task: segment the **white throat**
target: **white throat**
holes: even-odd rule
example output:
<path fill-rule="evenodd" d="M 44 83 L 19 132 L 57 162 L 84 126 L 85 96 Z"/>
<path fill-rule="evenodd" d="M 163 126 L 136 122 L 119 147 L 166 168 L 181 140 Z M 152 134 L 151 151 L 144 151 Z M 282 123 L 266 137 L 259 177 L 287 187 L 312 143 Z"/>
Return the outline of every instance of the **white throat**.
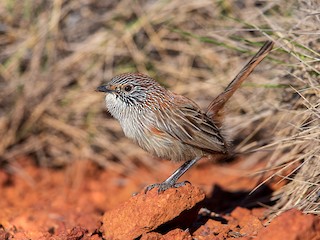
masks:
<path fill-rule="evenodd" d="M 143 115 L 144 115 L 142 111 L 148 111 L 145 109 L 141 109 L 137 107 L 127 105 L 113 94 L 107 94 L 105 99 L 107 108 L 111 115 L 118 120 L 126 136 L 136 141 L 143 133 L 144 135 L 143 125 L 148 124 L 149 120 L 153 121 L 155 118 L 147 119 L 141 119 Z M 149 116 L 151 114 L 146 114 Z"/>

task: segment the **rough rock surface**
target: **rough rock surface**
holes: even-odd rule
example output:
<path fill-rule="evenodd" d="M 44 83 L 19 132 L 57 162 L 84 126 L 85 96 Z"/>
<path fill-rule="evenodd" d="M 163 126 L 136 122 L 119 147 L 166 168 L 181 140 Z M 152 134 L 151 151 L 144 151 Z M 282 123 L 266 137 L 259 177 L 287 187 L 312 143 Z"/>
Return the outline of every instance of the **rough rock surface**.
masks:
<path fill-rule="evenodd" d="M 175 229 L 171 231 L 164 235 L 154 232 L 143 234 L 140 240 L 173 240 L 171 239 L 178 240 L 191 240 L 193 239 L 189 232 L 190 231 L 186 231 L 179 229 Z"/>
<path fill-rule="evenodd" d="M 259 232 L 257 239 L 262 240 L 270 240 L 268 239 L 277 240 L 320 240 L 320 216 L 302 214 L 299 210 L 293 209 L 283 213 L 272 221 L 269 226 Z"/>
<path fill-rule="evenodd" d="M 196 236 L 200 240 L 211 240 L 213 236 L 218 240 L 219 239 L 223 240 L 226 239 L 231 239 L 235 238 L 244 240 L 245 239 L 250 239 L 256 237 L 260 229 L 264 228 L 263 224 L 259 218 L 263 216 L 263 212 L 257 213 L 257 216 L 253 214 L 253 210 L 249 210 L 241 207 L 237 207 L 229 214 L 222 215 L 219 217 L 209 219 L 194 232 L 192 236 Z"/>
<path fill-rule="evenodd" d="M 253 236 L 257 235 L 258 231 L 263 228 L 263 225 L 259 219 L 251 213 L 251 211 L 247 209 L 239 207 L 237 207 L 230 215 L 238 221 L 238 225 L 240 228 L 240 229 L 239 233 L 244 236 Z"/>
<path fill-rule="evenodd" d="M 137 195 L 132 197 L 128 201 L 121 205 L 116 209 L 106 212 L 103 219 L 102 231 L 107 239 L 133 239 L 151 231 L 166 223 L 168 224 L 172 223 L 175 219 L 182 215 L 184 220 L 183 222 L 185 225 L 190 224 L 194 221 L 200 208 L 199 203 L 205 198 L 205 194 L 200 189 L 189 184 L 182 187 L 169 189 L 159 195 L 156 188 L 146 193 L 142 192 Z"/>

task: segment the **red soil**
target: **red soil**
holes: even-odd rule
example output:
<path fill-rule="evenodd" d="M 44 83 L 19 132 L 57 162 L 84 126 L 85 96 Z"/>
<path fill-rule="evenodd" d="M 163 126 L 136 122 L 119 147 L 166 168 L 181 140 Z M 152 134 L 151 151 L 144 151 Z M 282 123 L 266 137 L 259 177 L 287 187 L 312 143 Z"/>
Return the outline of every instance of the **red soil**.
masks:
<path fill-rule="evenodd" d="M 77 161 L 64 168 L 56 169 L 40 168 L 34 165 L 30 159 L 23 158 L 0 169 L 0 239 L 85 239 L 131 239 L 142 235 L 141 239 L 287 239 L 320 239 L 320 218 L 312 215 L 305 215 L 295 209 L 280 215 L 269 226 L 264 219 L 265 208 L 254 205 L 257 201 L 262 201 L 266 199 L 274 187 L 265 187 L 251 195 L 247 194 L 257 185 L 258 179 L 247 176 L 242 169 L 249 169 L 239 160 L 230 164 L 218 165 L 204 161 L 189 171 L 182 180 L 188 179 L 193 184 L 177 189 L 170 189 L 159 195 L 154 189 L 146 194 L 142 193 L 132 196 L 135 192 L 140 192 L 146 185 L 163 180 L 178 166 L 168 162 L 161 162 L 157 170 L 148 170 L 142 167 L 125 174 L 116 173 L 109 170 L 99 168 L 89 161 Z M 257 167 L 250 167 L 252 172 Z M 124 234 L 129 231 L 129 235 Z"/>

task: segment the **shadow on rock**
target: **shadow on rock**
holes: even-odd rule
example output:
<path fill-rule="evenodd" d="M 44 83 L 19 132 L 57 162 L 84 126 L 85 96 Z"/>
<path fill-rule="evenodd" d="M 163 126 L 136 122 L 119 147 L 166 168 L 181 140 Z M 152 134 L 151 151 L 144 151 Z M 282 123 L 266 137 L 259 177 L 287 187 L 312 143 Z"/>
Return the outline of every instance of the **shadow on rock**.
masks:
<path fill-rule="evenodd" d="M 264 184 L 255 191 L 251 193 L 248 191 L 229 191 L 225 190 L 218 185 L 214 185 L 211 192 L 210 196 L 205 199 L 203 206 L 213 212 L 226 214 L 231 212 L 237 207 L 241 207 L 251 209 L 255 207 L 261 207 L 261 204 L 273 205 L 275 203 L 271 199 L 273 192 L 271 188 Z"/>

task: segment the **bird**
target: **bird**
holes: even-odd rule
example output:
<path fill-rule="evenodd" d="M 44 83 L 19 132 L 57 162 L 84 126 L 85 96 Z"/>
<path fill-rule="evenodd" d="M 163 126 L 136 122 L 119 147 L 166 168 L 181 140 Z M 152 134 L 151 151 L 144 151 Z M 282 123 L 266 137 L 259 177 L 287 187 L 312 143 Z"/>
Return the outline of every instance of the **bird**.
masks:
<path fill-rule="evenodd" d="M 144 150 L 158 157 L 170 160 L 174 162 L 182 162 L 184 163 L 164 181 L 160 183 L 151 184 L 145 188 L 145 193 L 154 188 L 158 188 L 158 194 L 170 188 L 184 186 L 189 181 L 177 182 L 180 177 L 202 158 L 207 156 L 222 155 L 228 155 L 230 151 L 230 147 L 227 137 L 223 131 L 223 120 L 221 112 L 224 106 L 233 94 L 254 69 L 268 54 L 273 48 L 274 42 L 268 40 L 228 85 L 225 90 L 212 100 L 206 110 L 202 110 L 195 102 L 184 96 L 175 93 L 164 87 L 152 78 L 142 73 L 126 73 L 115 76 L 108 82 L 98 87 L 96 91 L 105 92 L 105 100 L 106 108 L 113 117 L 118 120 L 126 137 L 130 138 Z"/>

